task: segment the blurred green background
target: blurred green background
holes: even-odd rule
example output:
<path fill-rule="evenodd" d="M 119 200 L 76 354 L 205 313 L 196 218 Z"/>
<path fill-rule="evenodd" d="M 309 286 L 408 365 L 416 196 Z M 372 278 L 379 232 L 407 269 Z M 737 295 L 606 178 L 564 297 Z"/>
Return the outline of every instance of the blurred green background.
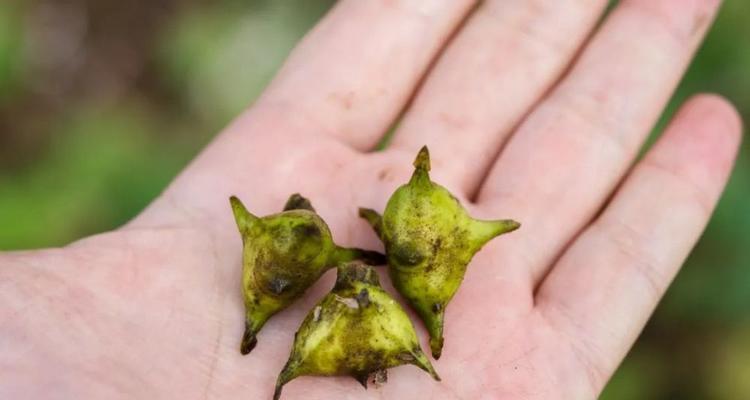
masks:
<path fill-rule="evenodd" d="M 223 126 L 259 94 L 294 44 L 332 4 L 333 0 L 206 0 L 129 1 L 103 0 L 3 0 L 0 4 L 0 250 L 60 245 L 85 235 L 117 227 L 139 212 Z M 638 343 L 606 390 L 603 399 L 750 399 L 750 210 L 750 148 L 745 140 L 736 171 L 709 228 Z M 747 122 L 750 118 L 750 0 L 727 0 L 714 27 L 676 94 L 663 120 L 691 93 L 706 91 L 722 93 L 737 105 Z"/>

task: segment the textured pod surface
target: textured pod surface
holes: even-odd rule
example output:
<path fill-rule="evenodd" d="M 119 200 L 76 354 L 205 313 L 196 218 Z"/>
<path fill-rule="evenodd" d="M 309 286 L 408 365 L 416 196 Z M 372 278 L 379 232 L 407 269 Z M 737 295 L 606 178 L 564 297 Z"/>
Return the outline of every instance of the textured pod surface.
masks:
<path fill-rule="evenodd" d="M 295 193 L 289 199 L 283 212 L 260 218 L 251 214 L 237 197 L 231 197 L 230 201 L 243 242 L 243 261 L 242 284 L 246 313 L 246 326 L 241 345 L 241 354 L 248 354 L 257 344 L 257 334 L 271 316 L 285 308 L 302 295 L 328 269 L 341 263 L 361 258 L 369 263 L 382 264 L 384 260 L 382 254 L 363 250 L 338 247 L 333 241 L 328 226 L 315 212 L 308 200 Z"/>
<path fill-rule="evenodd" d="M 430 162 L 428 149 L 423 146 L 414 163 L 415 170 L 409 182 L 396 190 L 389 200 L 382 216 L 370 209 L 360 209 L 360 215 L 370 223 L 385 245 L 390 275 L 395 287 L 407 300 L 422 319 L 430 335 L 430 346 L 434 358 L 439 358 L 443 347 L 443 332 L 445 309 L 461 284 L 468 264 L 474 255 L 483 245 L 496 236 L 516 229 L 521 225 L 513 220 L 482 221 L 472 218 L 456 198 L 445 188 L 431 181 L 429 176 Z"/>
<path fill-rule="evenodd" d="M 278 378 L 274 398 L 278 400 L 283 386 L 294 378 L 304 375 L 331 376 L 351 376 L 367 388 L 368 376 L 373 375 L 380 382 L 385 381 L 385 369 L 407 364 L 412 364 L 426 371 L 436 380 L 441 380 L 420 347 L 413 325 L 400 305 L 380 287 L 377 275 L 370 267 L 358 262 L 340 265 L 335 287 L 307 316 L 296 334 L 290 358 Z"/>

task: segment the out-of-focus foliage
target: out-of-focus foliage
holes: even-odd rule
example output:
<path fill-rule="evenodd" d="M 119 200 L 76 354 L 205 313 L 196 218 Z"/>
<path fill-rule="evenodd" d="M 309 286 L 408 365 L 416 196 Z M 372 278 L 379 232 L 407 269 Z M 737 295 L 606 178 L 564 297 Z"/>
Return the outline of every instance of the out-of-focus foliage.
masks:
<path fill-rule="evenodd" d="M 188 9 L 181 13 L 164 32 L 158 52 L 159 60 L 164 69 L 164 76 L 171 88 L 185 100 L 191 109 L 214 123 L 222 124 L 234 117 L 259 95 L 290 50 L 300 38 L 325 11 L 333 1 L 255 1 L 251 2 L 227 1 L 218 6 Z"/>
<path fill-rule="evenodd" d="M 140 9 L 121 17 L 104 14 L 108 26 L 97 26 L 96 16 L 108 12 L 115 0 L 83 0 L 59 2 L 45 1 L 0 3 L 0 186 L 0 250 L 61 245 L 82 236 L 113 228 L 126 222 L 152 200 L 209 139 L 258 96 L 295 43 L 327 9 L 333 1 L 251 1 L 225 1 L 208 4 L 196 1 L 174 1 L 168 12 L 146 0 L 138 1 Z M 96 61 L 104 56 L 127 59 L 131 66 L 122 67 Z M 151 31 L 149 38 L 132 37 L 134 44 L 127 43 L 130 28 Z M 2 93 L 9 93 L 11 88 L 18 88 L 15 102 L 2 107 Z M 147 26 L 132 26 L 135 20 Z M 95 43 L 111 44 L 113 49 Z"/>
<path fill-rule="evenodd" d="M 13 2 L 2 2 L 0 5 L 0 106 L 3 101 L 11 96 L 18 84 L 22 61 L 23 25 L 21 22 L 21 6 Z"/>
<path fill-rule="evenodd" d="M 321 17 L 334 0 L 131 0 L 1 0 L 0 5 L 0 250 L 63 245 L 81 236 L 117 227 L 139 212 L 220 129 L 257 97 L 296 41 Z M 750 399 L 750 218 L 750 141 L 746 141 L 731 182 L 709 227 L 639 341 L 602 396 L 605 400 L 632 399 Z M 726 0 L 717 21 L 656 130 L 658 134 L 679 103 L 698 90 L 722 93 L 737 105 L 746 121 L 750 121 L 750 1 Z"/>
<path fill-rule="evenodd" d="M 12 175 L 4 174 L 0 183 L 0 219 L 5 227 L 0 230 L 0 243 L 7 248 L 27 247 L 31 244 L 61 244 L 79 236 L 122 224 L 140 211 L 188 159 L 184 154 L 186 150 L 162 151 L 168 147 L 184 146 L 159 136 L 158 119 L 132 105 L 119 103 L 117 108 L 91 105 L 68 111 L 69 115 L 60 118 L 43 157 Z"/>

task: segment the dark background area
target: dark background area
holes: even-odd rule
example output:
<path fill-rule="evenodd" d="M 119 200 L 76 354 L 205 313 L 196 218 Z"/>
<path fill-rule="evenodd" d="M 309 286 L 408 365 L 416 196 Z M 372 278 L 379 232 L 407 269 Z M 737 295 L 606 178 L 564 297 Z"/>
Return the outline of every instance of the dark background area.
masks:
<path fill-rule="evenodd" d="M 138 213 L 214 135 L 258 95 L 295 43 L 334 2 L 330 0 L 229 0 L 211 1 L 189 0 L 135 1 L 95 0 L 5 0 L 0 2 L 0 250 L 62 245 L 83 236 L 117 227 Z M 750 399 L 750 165 L 750 149 L 746 140 L 729 186 L 705 234 L 637 344 L 602 396 L 606 399 Z M 713 28 L 668 108 L 660 127 L 681 101 L 699 90 L 722 93 L 736 104 L 746 121 L 750 120 L 750 1 L 727 0 Z"/>

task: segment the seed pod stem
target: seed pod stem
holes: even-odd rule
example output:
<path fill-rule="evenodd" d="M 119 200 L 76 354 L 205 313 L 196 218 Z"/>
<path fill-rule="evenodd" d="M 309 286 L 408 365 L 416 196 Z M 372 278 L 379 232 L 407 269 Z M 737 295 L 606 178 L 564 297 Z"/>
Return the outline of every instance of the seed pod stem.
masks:
<path fill-rule="evenodd" d="M 252 326 L 258 324 L 253 324 L 249 321 L 254 321 L 251 319 L 246 317 L 245 330 L 242 338 L 240 351 L 242 355 L 248 354 L 254 349 L 257 344 L 257 340 L 256 336 L 258 332 L 262 326 Z"/>
<path fill-rule="evenodd" d="M 375 266 L 379 265 L 383 265 L 387 262 L 384 254 L 378 252 L 356 248 L 337 247 L 330 262 L 331 265 L 336 265 L 357 260 L 361 260 L 366 264 Z"/>
<path fill-rule="evenodd" d="M 430 156 L 429 151 L 426 145 L 420 149 L 418 154 L 413 163 L 416 170 L 420 170 L 426 172 L 430 171 L 431 167 Z"/>
<path fill-rule="evenodd" d="M 382 216 L 373 209 L 363 208 L 359 208 L 359 216 L 364 219 L 368 222 L 379 237 L 382 237 Z"/>

